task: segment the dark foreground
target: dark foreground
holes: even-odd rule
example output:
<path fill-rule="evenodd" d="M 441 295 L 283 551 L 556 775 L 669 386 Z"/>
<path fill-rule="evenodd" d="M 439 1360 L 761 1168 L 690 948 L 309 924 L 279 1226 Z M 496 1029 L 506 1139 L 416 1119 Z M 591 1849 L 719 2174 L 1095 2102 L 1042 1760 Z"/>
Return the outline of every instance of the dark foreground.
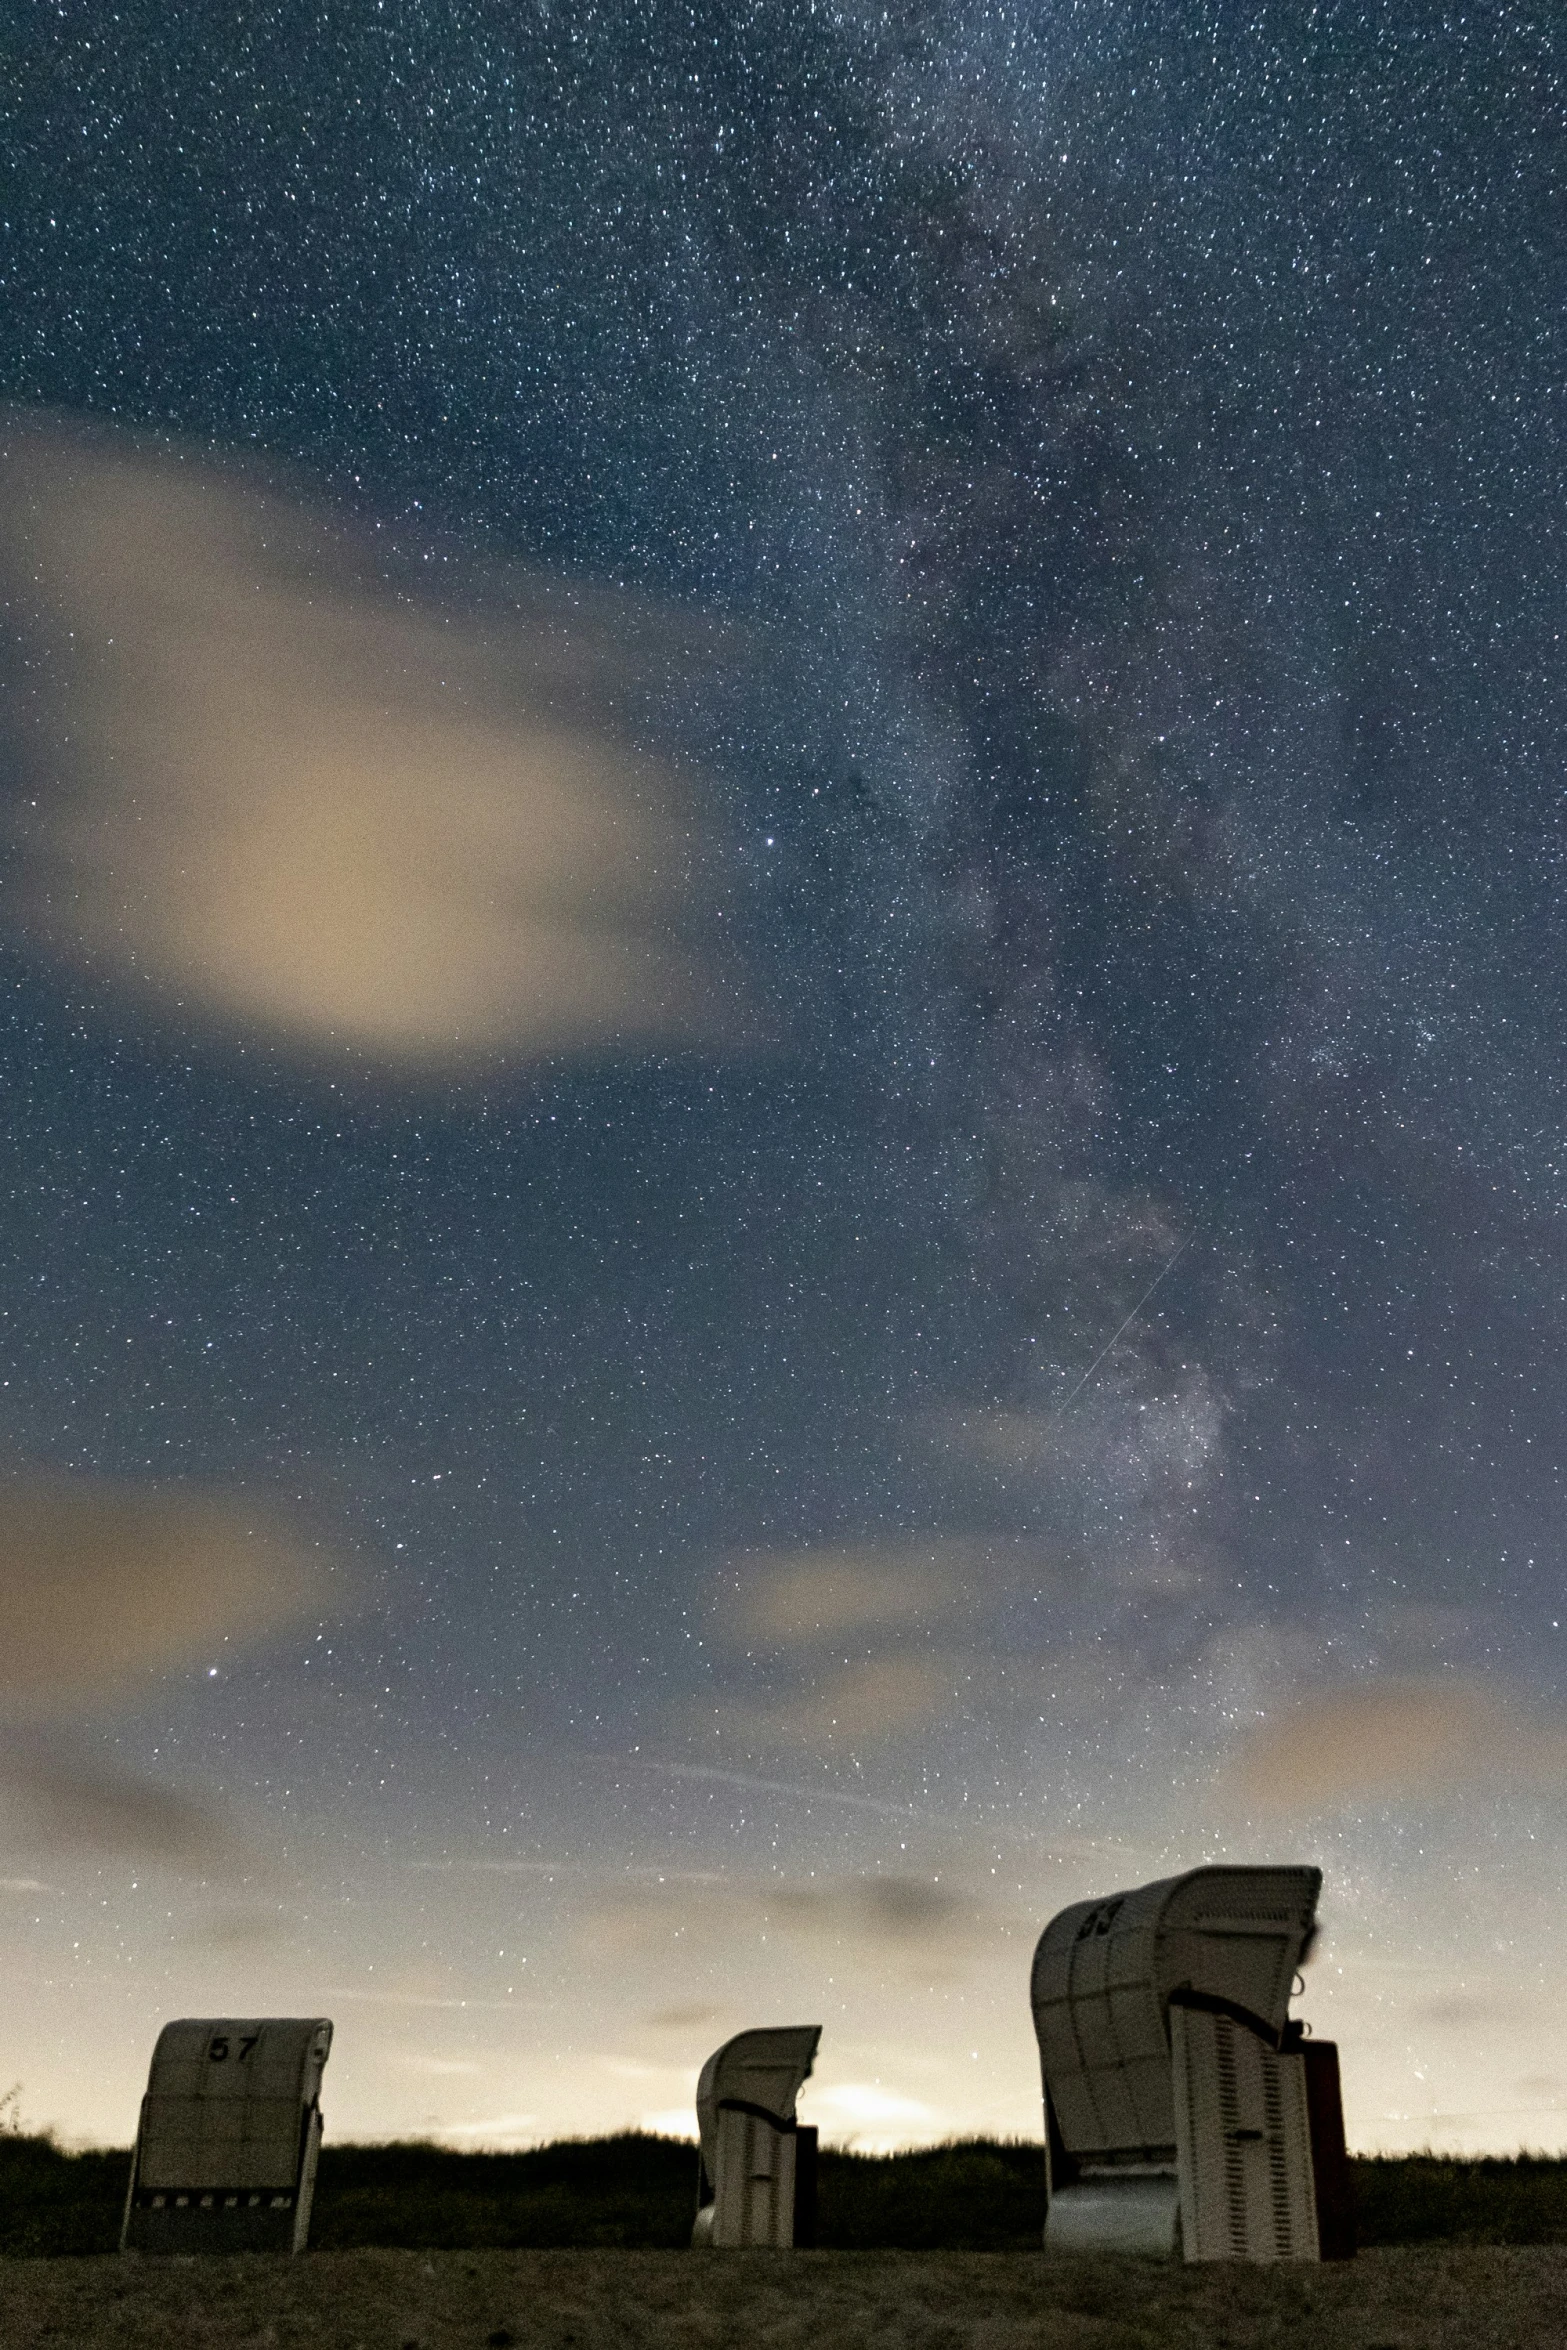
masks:
<path fill-rule="evenodd" d="M 311 2233 L 315 2250 L 676 2250 L 688 2243 L 695 2198 L 695 2149 L 680 2142 L 632 2134 L 608 2139 L 565 2142 L 517 2154 L 463 2155 L 428 2145 L 328 2145 L 323 2152 Z M 976 2141 L 883 2157 L 826 2150 L 821 2159 L 818 2244 L 836 2251 L 1029 2252 L 1039 2247 L 1044 2203 L 1042 2149 L 1025 2144 Z M 1363 2246 L 1567 2245 L 1567 2160 L 1530 2156 L 1463 2161 L 1420 2156 L 1354 2162 Z M 124 2151 L 66 2155 L 46 2140 L 0 2136 L 0 2254 L 29 2257 L 106 2254 L 117 2243 L 130 2162 Z"/>
<path fill-rule="evenodd" d="M 549 2252 L 425 2253 L 370 2250 L 206 2261 L 99 2258 L 0 2262 L 0 2342 L 12 2350 L 366 2350 L 723 2350 L 746 2343 L 778 2350 L 858 2350 L 866 2344 L 906 2350 L 1215 2350 L 1538 2350 L 1567 2342 L 1567 2249 L 1495 2248 L 1373 2251 L 1351 2265 L 1318 2269 L 1181 2269 L 1137 2261 L 1046 2261 L 1042 2254 Z"/>

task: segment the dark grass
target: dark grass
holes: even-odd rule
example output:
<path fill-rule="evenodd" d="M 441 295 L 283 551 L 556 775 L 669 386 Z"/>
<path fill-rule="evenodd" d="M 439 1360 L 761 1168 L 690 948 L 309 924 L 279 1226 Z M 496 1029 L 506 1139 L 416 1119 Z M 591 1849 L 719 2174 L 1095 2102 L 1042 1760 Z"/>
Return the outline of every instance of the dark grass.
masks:
<path fill-rule="evenodd" d="M 638 2133 L 507 2154 L 460 2154 L 427 2144 L 329 2145 L 322 2152 L 311 2235 L 318 2248 L 487 2249 L 678 2248 L 688 2242 L 695 2197 L 695 2150 L 688 2144 Z M 972 2141 L 885 2157 L 823 2151 L 820 2162 L 818 2241 L 822 2249 L 1023 2250 L 1038 2247 L 1043 2216 L 1042 2152 L 1037 2145 Z M 1567 2159 L 1526 2156 L 1462 2160 L 1431 2156 L 1359 2159 L 1353 2164 L 1360 2209 L 1360 2241 L 1368 2245 L 1567 2243 Z M 125 2152 L 64 2153 L 44 2138 L 0 2137 L 0 2252 L 14 2257 L 110 2252 L 117 2243 L 129 2162 Z"/>
<path fill-rule="evenodd" d="M 97 2253 L 117 2245 L 130 2165 L 129 2153 L 108 2150 L 66 2155 L 47 2139 L 10 2134 L 0 2138 L 0 2253 L 15 2256 Z"/>
<path fill-rule="evenodd" d="M 426 2146 L 344 2147 L 323 2152 L 312 2236 L 322 2247 L 380 2246 L 551 2248 L 681 2248 L 689 2242 L 696 2192 L 696 2149 L 677 2141 L 631 2133 L 606 2140 L 562 2143 L 518 2155 L 455 2154 Z M 820 2249 L 1023 2249 L 1038 2244 L 1043 2221 L 1042 2157 L 1038 2147 L 971 2144 L 878 2158 L 824 2150 L 820 2157 L 817 2243 Z"/>
<path fill-rule="evenodd" d="M 1360 2242 L 1369 2245 L 1408 2245 L 1435 2242 L 1470 2245 L 1559 2244 L 1567 2241 L 1567 2158 L 1524 2154 L 1463 2160 L 1430 2155 L 1357 2159 L 1353 2164 L 1358 2202 Z"/>

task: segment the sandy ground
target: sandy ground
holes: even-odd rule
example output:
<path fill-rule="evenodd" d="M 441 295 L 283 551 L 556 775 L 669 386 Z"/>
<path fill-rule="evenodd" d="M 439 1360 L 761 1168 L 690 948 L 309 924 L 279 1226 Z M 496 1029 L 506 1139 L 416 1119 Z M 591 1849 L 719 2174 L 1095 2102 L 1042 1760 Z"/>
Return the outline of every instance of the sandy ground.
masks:
<path fill-rule="evenodd" d="M 881 2344 L 933 2350 L 1237 2350 L 1545 2350 L 1567 2345 L 1567 2247 L 1383 2250 L 1336 2269 L 1169 2269 L 1143 2262 L 1056 2261 L 1020 2254 L 716 2254 L 608 2252 L 415 2253 L 365 2250 L 280 2258 L 0 2260 L 0 2342 L 5 2349 L 266 2350 L 299 2344 L 323 2350 L 606 2350 L 628 2344 L 638 2350 L 827 2350 Z"/>

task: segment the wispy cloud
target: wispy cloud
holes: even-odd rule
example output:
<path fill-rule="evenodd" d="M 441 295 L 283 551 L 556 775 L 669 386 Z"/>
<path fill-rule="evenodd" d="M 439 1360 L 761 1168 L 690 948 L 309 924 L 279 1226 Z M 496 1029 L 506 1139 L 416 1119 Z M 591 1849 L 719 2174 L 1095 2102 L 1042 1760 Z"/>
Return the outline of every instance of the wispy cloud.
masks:
<path fill-rule="evenodd" d="M 927 1728 L 941 1718 L 953 1702 L 953 1673 L 949 1663 L 920 1651 L 900 1650 L 829 1672 L 784 1702 L 760 1710 L 746 1723 L 751 1733 L 778 1743 L 827 1750 L 877 1744 Z"/>
<path fill-rule="evenodd" d="M 493 2012 L 522 2012 L 539 2009 L 546 2002 L 523 1998 L 500 1998 L 426 1994 L 410 1990 L 336 1986 L 326 1990 L 322 1996 L 336 2001 L 413 2010 Z"/>
<path fill-rule="evenodd" d="M 1506 1689 L 1455 1674 L 1435 1679 L 1388 1679 L 1314 1693 L 1260 1726 L 1244 1742 L 1225 1773 L 1225 1784 L 1244 1800 L 1271 1809 L 1320 1810 L 1361 1799 L 1438 1793 L 1465 1784 L 1557 1791 L 1567 1784 L 1567 1724 L 1536 1715 Z"/>
<path fill-rule="evenodd" d="M 853 1631 L 934 1623 L 973 1609 L 975 1583 L 993 1581 L 990 1546 L 978 1541 L 934 1537 L 926 1542 L 833 1546 L 751 1554 L 729 1562 L 720 1579 L 719 1614 L 730 1636 L 782 1646 L 805 1645 Z"/>
<path fill-rule="evenodd" d="M 980 1924 L 981 1907 L 961 1891 L 936 1879 L 893 1874 L 849 1878 L 822 1885 L 784 1887 L 770 1899 L 768 1909 L 788 1930 L 836 1943 L 847 1937 L 880 1946 L 929 1950 L 936 1944 L 950 1945 L 967 1937 Z M 985 1913 L 984 1931 L 994 1932 L 993 1920 Z"/>
<path fill-rule="evenodd" d="M 890 1871 L 817 1880 L 737 1876 L 720 1886 L 694 1887 L 676 1883 L 607 1889 L 591 1904 L 589 1929 L 596 1948 L 608 1938 L 629 1950 L 662 1948 L 673 1934 L 690 1938 L 692 1947 L 738 1946 L 753 1938 L 783 1936 L 824 1950 L 852 1946 L 881 1962 L 916 1961 L 923 1972 L 936 1963 L 946 1966 L 992 1944 L 1002 1925 L 992 1904 L 940 1879 Z M 683 2008 L 656 2019 L 663 2028 L 688 2019 Z"/>
<path fill-rule="evenodd" d="M 254 1636 L 298 1613 L 324 1587 L 323 1556 L 240 1495 L 200 1489 L 150 1489 L 93 1478 L 21 1473 L 0 1480 L 0 1702 L 36 1709 L 109 1690 L 151 1670 L 209 1659 L 225 1640 Z"/>
<path fill-rule="evenodd" d="M 553 590 L 521 574 L 470 576 L 437 599 L 423 577 L 388 578 L 382 545 L 275 483 L 128 440 L 12 418 L 0 439 L 0 582 L 39 660 L 29 810 L 18 835 L 22 935 L 60 958 L 232 1035 L 414 1075 L 569 1048 L 688 1039 L 728 1025 L 708 946 L 698 954 L 687 922 L 704 841 L 674 764 L 645 747 L 653 683 L 694 658 L 695 639 L 630 600 Z"/>
<path fill-rule="evenodd" d="M 474 1858 L 461 1860 L 415 1861 L 408 1864 L 414 1871 L 443 1874 L 461 1870 L 487 1875 L 537 1877 L 545 1880 L 582 1878 L 614 1881 L 644 1879 L 660 1882 L 719 1883 L 726 1881 L 722 1871 L 666 1868 L 653 1864 L 620 1864 L 609 1862 Z"/>
<path fill-rule="evenodd" d="M 240 1872 L 257 1865 L 258 1857 L 226 1811 L 171 1788 L 88 1761 L 49 1742 L 13 1740 L 0 1747 L 0 1813 L 13 1837 L 50 1851 L 102 1853 L 202 1876 Z"/>
<path fill-rule="evenodd" d="M 637 1757 L 637 1767 L 674 1778 L 729 1786 L 739 1790 L 772 1794 L 808 1804 L 825 1803 L 902 1820 L 913 1820 L 920 1816 L 914 1808 L 831 1787 L 776 1779 L 726 1767 L 692 1764 L 650 1757 Z"/>

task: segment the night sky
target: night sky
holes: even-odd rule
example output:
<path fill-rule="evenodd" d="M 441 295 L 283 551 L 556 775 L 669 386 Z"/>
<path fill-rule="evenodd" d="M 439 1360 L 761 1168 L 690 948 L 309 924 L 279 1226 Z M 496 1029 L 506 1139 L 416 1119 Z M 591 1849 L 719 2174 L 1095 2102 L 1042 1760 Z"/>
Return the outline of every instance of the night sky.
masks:
<path fill-rule="evenodd" d="M 1212 1858 L 1320 1861 L 1325 1925 L 1302 2010 L 1340 2040 L 1351 2139 L 1362 2147 L 1567 2145 L 1561 1950 L 1567 1175 L 1563 857 L 1567 36 L 1544 9 L 1037 2 L 1028 8 L 357 0 L 311 5 L 11 8 L 0 30 L 0 1079 L 0 2071 L 31 2125 L 127 2143 L 157 2023 L 177 2013 L 332 2013 L 329 2130 L 500 2145 L 641 2121 L 689 2131 L 696 2065 L 746 2023 L 825 2025 L 805 2117 L 863 2146 L 1039 2126 L 1027 1959 L 1056 1908 Z"/>

